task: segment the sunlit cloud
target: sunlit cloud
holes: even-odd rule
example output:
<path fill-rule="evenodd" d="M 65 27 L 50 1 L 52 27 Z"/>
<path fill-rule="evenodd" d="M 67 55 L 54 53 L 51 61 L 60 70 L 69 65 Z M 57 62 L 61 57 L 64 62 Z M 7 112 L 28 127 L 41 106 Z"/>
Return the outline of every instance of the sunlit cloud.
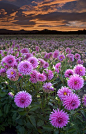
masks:
<path fill-rule="evenodd" d="M 54 30 L 65 31 L 82 30 L 86 28 L 86 1 L 84 0 L 17 0 L 0 0 L 0 3 L 2 3 L 2 8 L 0 4 L 0 29 L 5 28 L 5 29 L 14 30 L 22 30 L 20 29 L 29 30 L 41 30 L 45 29 Z M 22 5 L 24 6 L 19 6 Z M 18 3 L 18 7 L 17 5 Z"/>

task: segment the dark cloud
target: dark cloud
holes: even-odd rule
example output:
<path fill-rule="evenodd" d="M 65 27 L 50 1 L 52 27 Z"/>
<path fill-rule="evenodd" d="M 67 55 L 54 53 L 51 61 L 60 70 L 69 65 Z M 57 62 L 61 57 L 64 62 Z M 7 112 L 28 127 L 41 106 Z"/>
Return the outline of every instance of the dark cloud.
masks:
<path fill-rule="evenodd" d="M 19 7 L 12 4 L 1 1 L 0 2 L 0 9 L 4 9 L 7 13 L 7 15 L 8 15 L 20 9 L 19 8 Z"/>
<path fill-rule="evenodd" d="M 84 16 L 86 16 L 86 12 L 82 13 L 71 13 L 61 12 L 63 13 L 59 12 L 53 12 L 55 13 L 51 13 L 43 15 L 37 15 L 36 18 L 38 18 L 40 20 L 53 21 L 58 21 L 62 20 L 69 21 L 86 21 L 86 17 Z"/>

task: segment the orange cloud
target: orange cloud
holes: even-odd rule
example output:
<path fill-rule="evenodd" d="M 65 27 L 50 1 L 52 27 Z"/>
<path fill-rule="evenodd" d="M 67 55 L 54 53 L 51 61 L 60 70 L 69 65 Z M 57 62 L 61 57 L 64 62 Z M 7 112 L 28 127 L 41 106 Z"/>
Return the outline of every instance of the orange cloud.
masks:
<path fill-rule="evenodd" d="M 0 14 L 5 15 L 8 13 L 4 10 L 6 9 L 1 9 L 0 12 Z"/>
<path fill-rule="evenodd" d="M 38 5 L 34 6 L 30 5 L 25 5 L 20 8 L 20 9 L 24 10 L 28 10 L 26 11 L 21 12 L 26 15 L 31 15 L 29 14 L 37 15 L 42 14 L 46 14 L 58 11 L 58 8 L 63 6 L 65 3 L 69 2 L 78 1 L 76 0 L 52 0 L 54 1 L 48 0 L 43 0 L 45 1 L 37 2 L 33 1 L 32 3 L 36 3 Z"/>

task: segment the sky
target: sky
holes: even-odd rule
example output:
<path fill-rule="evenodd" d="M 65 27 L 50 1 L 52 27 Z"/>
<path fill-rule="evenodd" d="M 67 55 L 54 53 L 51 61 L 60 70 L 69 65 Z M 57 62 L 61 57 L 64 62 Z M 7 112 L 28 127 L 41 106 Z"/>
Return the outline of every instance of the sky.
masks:
<path fill-rule="evenodd" d="M 15 30 L 23 30 L 21 29 L 28 30 L 42 30 L 44 29 L 62 31 L 74 31 L 86 29 L 86 0 L 0 0 L 0 29 Z"/>

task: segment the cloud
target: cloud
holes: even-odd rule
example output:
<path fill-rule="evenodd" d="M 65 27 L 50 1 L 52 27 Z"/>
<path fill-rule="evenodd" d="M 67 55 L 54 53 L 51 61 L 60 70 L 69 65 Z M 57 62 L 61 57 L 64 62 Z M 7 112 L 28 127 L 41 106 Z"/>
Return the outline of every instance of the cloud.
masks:
<path fill-rule="evenodd" d="M 35 6 L 31 5 L 25 5 L 20 8 L 20 9 L 24 10 L 23 13 L 27 15 L 33 14 L 34 15 L 42 14 L 46 14 L 58 11 L 58 9 L 62 7 L 65 3 L 75 1 L 77 0 L 52 0 L 54 1 L 50 0 L 42 0 L 44 1 L 37 2 L 33 1 L 32 3 L 33 3 L 37 4 Z"/>

